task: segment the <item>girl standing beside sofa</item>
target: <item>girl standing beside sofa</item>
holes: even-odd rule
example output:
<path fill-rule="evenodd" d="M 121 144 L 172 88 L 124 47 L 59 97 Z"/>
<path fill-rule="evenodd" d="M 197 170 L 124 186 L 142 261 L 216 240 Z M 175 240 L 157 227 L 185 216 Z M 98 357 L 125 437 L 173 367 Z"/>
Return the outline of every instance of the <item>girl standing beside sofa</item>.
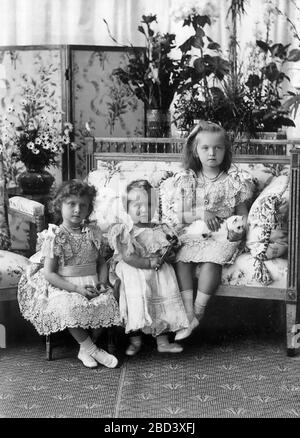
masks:
<path fill-rule="evenodd" d="M 98 283 L 106 286 L 108 273 L 106 264 L 103 256 L 103 243 L 102 234 L 98 226 L 90 224 L 87 220 L 93 209 L 93 205 L 96 194 L 96 188 L 78 180 L 72 180 L 62 184 L 58 190 L 54 202 L 54 210 L 60 217 L 62 223 L 58 226 L 50 224 L 48 229 L 39 235 L 42 240 L 41 253 L 43 264 L 39 270 L 34 269 L 21 276 L 18 289 L 18 299 L 21 312 L 26 319 L 33 323 L 39 334 L 45 335 L 67 329 L 80 346 L 78 357 L 86 367 L 93 368 L 100 364 L 110 368 L 116 367 L 118 362 L 116 357 L 97 347 L 90 337 L 87 329 L 94 329 L 120 324 L 118 305 L 110 288 L 106 288 L 104 293 L 99 293 L 96 287 Z"/>
<path fill-rule="evenodd" d="M 188 321 L 178 286 L 174 269 L 169 263 L 165 262 L 161 265 L 161 254 L 169 245 L 168 235 L 175 233 L 168 226 L 151 223 L 155 208 L 155 196 L 153 188 L 147 180 L 137 180 L 129 184 L 126 189 L 126 193 L 123 200 L 123 206 L 129 216 L 128 223 L 118 223 L 111 226 L 108 236 L 110 244 L 114 251 L 114 258 L 117 263 L 115 269 L 116 276 L 121 280 L 119 305 L 121 318 L 125 325 L 125 331 L 130 337 L 130 343 L 126 351 L 126 355 L 134 355 L 139 351 L 142 345 L 141 332 L 153 335 L 156 339 L 158 352 L 179 353 L 184 349 L 177 343 L 169 342 L 167 332 L 175 332 L 188 326 Z"/>
<path fill-rule="evenodd" d="M 223 221 L 233 215 L 241 215 L 246 226 L 248 211 L 245 201 L 251 196 L 251 187 L 241 179 L 236 169 L 231 166 L 232 155 L 229 137 L 223 128 L 217 124 L 205 121 L 201 121 L 191 132 L 188 136 L 183 154 L 183 162 L 185 170 L 177 174 L 176 181 L 176 212 L 180 222 L 184 225 L 184 229 L 194 221 L 202 219 L 212 232 L 218 231 Z M 198 325 L 204 314 L 205 309 L 210 298 L 216 291 L 221 281 L 222 265 L 229 263 L 235 257 L 240 241 L 230 242 L 226 237 L 222 240 L 215 240 L 211 235 L 205 239 L 192 235 L 183 235 L 179 235 L 183 244 L 176 257 L 176 274 L 189 321 L 189 327 L 178 332 L 174 339 L 179 340 L 188 337 Z M 193 281 L 195 265 L 199 263 L 197 294 L 194 303 L 193 294 Z M 242 232 L 240 239 L 244 238 Z"/>

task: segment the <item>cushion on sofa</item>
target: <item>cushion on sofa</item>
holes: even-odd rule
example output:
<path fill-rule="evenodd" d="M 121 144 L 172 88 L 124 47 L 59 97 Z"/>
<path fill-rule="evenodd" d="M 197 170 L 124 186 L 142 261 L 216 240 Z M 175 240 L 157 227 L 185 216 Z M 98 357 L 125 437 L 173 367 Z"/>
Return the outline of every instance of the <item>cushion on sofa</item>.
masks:
<path fill-rule="evenodd" d="M 256 261 L 256 275 L 258 280 L 263 284 L 268 284 L 272 281 L 266 265 L 265 260 L 282 257 L 286 254 L 288 246 L 288 231 L 287 227 L 288 223 L 289 189 L 289 175 L 283 174 L 274 178 L 270 183 L 260 194 L 251 207 L 248 217 L 248 228 L 246 242 L 246 246 Z"/>
<path fill-rule="evenodd" d="M 256 259 L 249 253 L 245 253 L 238 256 L 233 264 L 224 266 L 222 270 L 222 285 L 247 286 L 251 286 L 256 287 L 261 285 L 261 283 L 257 277 L 256 272 Z M 287 277 L 288 263 L 287 259 L 278 258 L 269 260 L 264 261 L 270 277 L 270 282 L 269 287 L 278 288 L 286 288 L 287 282 Z"/>
<path fill-rule="evenodd" d="M 137 179 L 147 179 L 158 191 L 158 196 L 160 199 L 160 210 L 156 219 L 159 217 L 164 222 L 175 224 L 177 220 L 174 210 L 174 193 L 175 189 L 174 180 L 174 176 L 178 171 L 182 170 L 182 164 L 178 161 L 174 162 L 166 161 L 136 161 L 132 160 L 112 161 L 97 160 L 97 170 L 90 172 L 88 176 L 87 181 L 96 187 L 98 193 L 92 218 L 97 220 L 101 228 L 105 230 L 109 222 L 115 215 L 114 211 L 127 184 Z M 234 165 L 238 170 L 246 179 L 251 180 L 256 189 L 254 192 L 255 197 L 274 177 L 282 169 L 275 165 L 251 164 L 239 163 Z"/>
<path fill-rule="evenodd" d="M 247 242 L 249 253 L 240 255 L 232 266 L 223 268 L 223 284 L 237 283 L 257 286 L 272 283 L 273 287 L 286 287 L 286 275 L 279 279 L 277 273 L 286 273 L 287 260 L 279 259 L 286 251 L 287 245 L 287 231 L 285 227 L 288 204 L 284 202 L 288 196 L 288 182 L 289 166 L 261 164 L 234 163 L 240 175 L 244 176 L 253 186 L 253 197 L 255 201 L 250 209 Z M 159 207 L 153 221 L 160 220 L 174 226 L 178 221 L 175 212 L 175 176 L 182 168 L 181 162 L 137 161 L 97 161 L 97 170 L 89 173 L 87 181 L 97 187 L 97 195 L 94 211 L 91 218 L 96 220 L 104 233 L 109 225 L 122 217 L 126 221 L 126 214 L 122 206 L 121 198 L 127 184 L 137 179 L 146 179 L 156 188 L 159 202 Z M 247 272 L 247 264 L 249 264 L 249 268 Z"/>
<path fill-rule="evenodd" d="M 30 248 L 29 239 L 30 221 L 25 218 L 21 217 L 17 215 L 9 215 L 8 218 L 9 226 L 11 237 L 11 249 L 19 251 L 23 250 L 27 250 Z M 45 208 L 42 204 L 33 200 L 29 199 L 19 196 L 14 196 L 9 199 L 9 206 L 15 209 L 20 212 L 31 215 L 43 215 Z"/>
<path fill-rule="evenodd" d="M 261 193 L 266 186 L 269 185 L 274 178 L 283 174 L 289 175 L 289 165 L 276 164 L 260 163 L 238 163 L 237 165 L 240 170 L 248 172 L 251 175 L 257 186 L 257 194 Z"/>
<path fill-rule="evenodd" d="M 138 179 L 147 179 L 157 191 L 161 181 L 174 174 L 174 172 L 181 169 L 181 163 L 177 162 L 145 161 L 128 161 L 117 162 L 113 161 L 108 162 L 104 161 L 98 161 L 97 166 L 97 170 L 90 172 L 87 179 L 88 182 L 96 187 L 97 191 L 97 195 L 94 207 L 94 211 L 90 219 L 96 219 L 101 229 L 105 232 L 110 224 L 114 222 L 121 217 L 125 221 L 121 198 L 127 185 L 131 182 Z M 157 211 L 153 221 L 157 220 L 159 216 L 159 209 Z"/>
<path fill-rule="evenodd" d="M 0 294 L 2 289 L 6 289 L 12 287 L 16 287 L 19 281 L 21 275 L 30 263 L 29 259 L 21 255 L 8 251 L 0 250 L 0 264 L 1 268 L 0 273 Z"/>

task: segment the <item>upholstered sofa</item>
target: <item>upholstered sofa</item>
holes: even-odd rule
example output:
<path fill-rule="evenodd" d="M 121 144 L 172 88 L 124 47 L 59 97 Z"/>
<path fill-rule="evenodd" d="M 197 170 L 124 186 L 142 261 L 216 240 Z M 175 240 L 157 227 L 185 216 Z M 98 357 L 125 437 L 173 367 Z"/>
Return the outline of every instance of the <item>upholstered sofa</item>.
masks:
<path fill-rule="evenodd" d="M 0 153 L 0 303 L 2 314 L 5 314 L 5 302 L 17 300 L 17 288 L 20 277 L 30 262 L 28 257 L 34 253 L 36 241 L 37 232 L 42 231 L 44 227 L 44 206 L 38 202 L 24 198 L 20 196 L 15 196 L 9 199 L 6 192 L 5 179 L 2 163 L 2 158 Z M 0 320 L 0 348 L 6 348 L 6 330 L 4 321 Z M 4 315 L 9 319 L 10 315 Z"/>
<path fill-rule="evenodd" d="M 233 169 L 249 182 L 252 188 L 252 198 L 249 204 L 248 226 L 245 247 L 232 264 L 223 267 L 222 282 L 217 292 L 218 296 L 274 300 L 285 302 L 286 316 L 287 353 L 292 356 L 298 347 L 296 340 L 296 314 L 298 298 L 299 276 L 299 248 L 300 154 L 300 149 L 294 148 L 289 155 L 287 151 L 292 145 L 288 145 L 286 141 L 278 141 L 266 142 L 262 140 L 244 145 L 235 145 Z M 176 172 L 181 170 L 181 153 L 184 140 L 172 139 L 122 139 L 88 138 L 87 171 L 87 180 L 97 188 L 98 194 L 95 206 L 94 216 L 105 234 L 109 223 L 114 220 L 114 203 L 120 195 L 128 182 L 141 178 L 148 179 L 156 189 L 159 205 L 154 220 L 170 223 L 174 222 L 174 179 Z M 265 152 L 258 155 L 257 150 Z"/>

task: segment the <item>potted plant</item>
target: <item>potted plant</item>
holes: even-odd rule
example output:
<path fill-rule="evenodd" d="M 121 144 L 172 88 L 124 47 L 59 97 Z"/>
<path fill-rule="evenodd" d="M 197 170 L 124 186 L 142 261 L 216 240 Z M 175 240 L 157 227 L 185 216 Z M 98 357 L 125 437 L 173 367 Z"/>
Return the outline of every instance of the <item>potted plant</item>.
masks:
<path fill-rule="evenodd" d="M 295 43 L 297 44 L 297 48 L 295 47 L 289 51 L 288 61 L 293 62 L 300 62 L 300 51 L 298 47 L 300 47 L 300 31 L 297 26 L 299 21 L 300 13 L 300 8 L 295 0 L 291 0 L 291 5 L 293 5 L 295 9 L 294 8 L 296 19 L 294 22 L 285 12 L 283 12 L 278 8 L 276 8 L 276 11 L 279 15 L 284 16 L 289 26 L 294 38 Z M 286 110 L 295 118 L 299 108 L 300 103 L 300 99 L 299 86 L 297 86 L 296 92 L 291 90 L 287 91 L 287 98 L 284 103 L 284 109 Z"/>
<path fill-rule="evenodd" d="M 116 68 L 112 73 L 125 83 L 137 97 L 144 102 L 146 111 L 146 135 L 150 137 L 168 137 L 170 133 L 170 115 L 169 110 L 180 81 L 181 66 L 180 61 L 171 57 L 171 51 L 176 47 L 175 42 L 175 34 L 155 32 L 152 27 L 153 23 L 157 21 L 157 15 L 142 15 L 141 23 L 138 27 L 138 31 L 144 35 L 145 39 L 145 49 L 142 50 L 131 45 L 128 54 L 128 61 L 127 65 Z M 111 34 L 105 20 L 110 36 L 114 42 L 118 44 L 116 40 Z"/>
<path fill-rule="evenodd" d="M 236 34 L 236 26 L 234 26 L 230 41 L 228 60 L 221 52 L 219 44 L 208 37 L 204 27 L 211 24 L 210 17 L 206 15 L 200 15 L 194 11 L 185 20 L 183 25 L 192 25 L 195 33 L 180 46 L 182 53 L 182 62 L 185 67 L 175 104 L 175 124 L 182 129 L 190 129 L 194 119 L 201 119 L 210 120 L 221 124 L 227 131 L 231 131 L 234 138 L 244 135 L 256 137 L 262 132 L 271 131 L 277 131 L 286 126 L 295 126 L 283 101 L 288 94 L 283 93 L 283 83 L 289 79 L 283 70 L 285 63 L 296 60 L 300 51 L 290 50 L 290 45 L 284 45 L 280 43 L 270 43 L 269 38 L 269 26 L 265 40 L 258 39 L 255 45 L 253 58 L 260 61 L 253 66 L 243 66 L 239 61 L 238 56 Z M 228 13 L 231 12 L 233 24 L 238 16 L 245 13 L 243 0 L 232 0 Z M 192 51 L 198 51 L 198 56 L 191 56 Z"/>
<path fill-rule="evenodd" d="M 204 119 L 214 121 L 218 121 L 218 112 L 222 110 L 221 106 L 222 100 L 222 93 L 219 87 L 224 78 L 230 71 L 230 66 L 229 61 L 222 56 L 221 52 L 220 45 L 207 36 L 205 29 L 205 25 L 211 25 L 211 21 L 209 15 L 200 15 L 197 13 L 191 13 L 184 21 L 183 26 L 192 26 L 194 30 L 194 34 L 190 37 L 179 47 L 182 53 L 181 61 L 182 71 L 180 77 L 180 84 L 178 88 L 176 100 L 174 104 L 175 110 L 174 119 L 176 126 L 182 129 L 190 129 L 193 123 L 194 119 Z M 192 51 L 198 51 L 199 55 L 193 55 Z"/>
<path fill-rule="evenodd" d="M 296 126 L 290 116 L 289 112 L 284 103 L 286 98 L 290 94 L 283 92 L 283 84 L 291 79 L 283 71 L 284 63 L 295 61 L 295 50 L 289 50 L 290 44 L 284 45 L 280 43 L 270 43 L 267 36 L 266 40 L 257 40 L 254 56 L 261 59 L 261 66 L 254 71 L 250 73 L 245 84 L 246 88 L 246 97 L 248 101 L 251 112 L 251 130 L 257 134 L 267 132 L 276 132 L 285 127 Z"/>
<path fill-rule="evenodd" d="M 7 109 L 7 113 L 1 121 L 2 129 L 1 148 L 6 164 L 6 168 L 13 166 L 14 163 L 22 163 L 26 170 L 19 175 L 18 180 L 24 194 L 48 193 L 55 178 L 45 169 L 51 166 L 58 166 L 60 161 L 61 154 L 65 147 L 77 148 L 70 137 L 73 126 L 69 123 L 65 123 L 62 129 L 62 113 L 57 111 L 56 104 L 51 98 L 48 86 L 48 81 L 51 73 L 49 67 L 43 69 L 42 79 L 38 82 L 24 73 L 23 78 L 23 83 L 20 88 L 20 94 L 22 97 L 18 110 L 11 106 Z"/>

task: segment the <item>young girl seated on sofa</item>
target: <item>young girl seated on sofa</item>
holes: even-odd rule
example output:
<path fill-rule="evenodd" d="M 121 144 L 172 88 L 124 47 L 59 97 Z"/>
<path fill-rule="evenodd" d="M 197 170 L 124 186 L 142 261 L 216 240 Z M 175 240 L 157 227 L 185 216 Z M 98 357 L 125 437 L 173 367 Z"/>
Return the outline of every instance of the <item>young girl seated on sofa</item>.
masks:
<path fill-rule="evenodd" d="M 118 361 L 116 357 L 97 347 L 90 337 L 87 329 L 96 329 L 120 324 L 118 305 L 111 289 L 106 288 L 104 293 L 100 293 L 95 286 L 99 283 L 106 287 L 108 272 L 103 255 L 103 238 L 99 227 L 88 222 L 88 218 L 92 211 L 96 193 L 96 188 L 78 180 L 73 180 L 63 183 L 58 189 L 54 202 L 54 208 L 60 219 L 60 226 L 50 224 L 48 230 L 43 231 L 41 253 L 43 264 L 39 265 L 39 269 L 32 269 L 21 277 L 18 289 L 18 299 L 21 312 L 26 319 L 32 322 L 39 334 L 45 335 L 67 329 L 80 346 L 78 357 L 86 367 L 93 368 L 100 364 L 110 368 L 117 367 Z"/>
<path fill-rule="evenodd" d="M 247 219 L 248 211 L 245 201 L 250 198 L 252 193 L 250 185 L 242 180 L 237 170 L 231 166 L 231 145 L 225 130 L 217 124 L 205 121 L 201 121 L 191 132 L 187 139 L 183 155 L 183 162 L 185 170 L 177 174 L 177 213 L 180 221 L 186 229 L 191 223 L 200 219 L 204 221 L 210 231 L 217 232 L 222 222 L 233 215 L 243 216 L 244 228 L 240 235 L 235 237 L 235 241 L 229 241 L 225 234 L 224 239 L 214 239 L 213 233 L 205 239 L 195 235 L 184 234 L 180 237 L 183 244 L 176 257 L 176 270 L 178 281 L 190 324 L 189 328 L 180 331 L 174 339 L 178 340 L 183 339 L 190 335 L 203 316 L 207 304 L 210 298 L 216 291 L 221 281 L 222 265 L 228 263 L 233 259 L 244 236 Z M 198 263 L 198 284 L 195 302 L 193 300 L 193 284 L 194 268 Z"/>
<path fill-rule="evenodd" d="M 126 332 L 130 337 L 130 343 L 126 351 L 126 355 L 134 355 L 139 351 L 142 345 L 141 333 L 150 334 L 156 338 L 158 352 L 178 353 L 182 351 L 182 346 L 176 343 L 169 342 L 167 332 L 175 332 L 188 326 L 188 321 L 179 290 L 174 269 L 169 263 L 165 262 L 160 266 L 162 252 L 170 245 L 167 236 L 174 232 L 165 225 L 150 223 L 155 211 L 155 196 L 153 188 L 147 180 L 137 180 L 129 184 L 126 189 L 126 193 L 123 198 L 123 206 L 129 216 L 128 223 L 117 223 L 111 226 L 108 235 L 110 244 L 114 251 L 114 258 L 116 262 L 115 272 L 121 281 L 119 306 L 121 319 L 124 323 Z"/>

